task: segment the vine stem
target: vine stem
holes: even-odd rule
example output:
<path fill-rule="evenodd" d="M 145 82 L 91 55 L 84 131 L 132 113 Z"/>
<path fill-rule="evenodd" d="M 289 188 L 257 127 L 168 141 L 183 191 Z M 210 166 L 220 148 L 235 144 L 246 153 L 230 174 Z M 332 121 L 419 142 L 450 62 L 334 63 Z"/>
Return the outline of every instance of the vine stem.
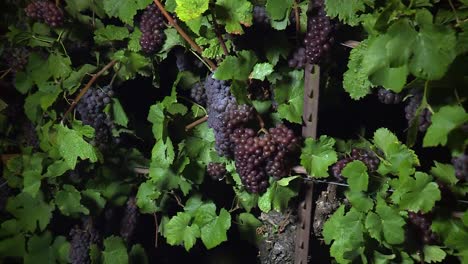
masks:
<path fill-rule="evenodd" d="M 203 49 L 191 39 L 191 37 L 176 23 L 172 17 L 166 10 L 159 0 L 153 0 L 156 6 L 157 6 L 168 21 L 177 31 L 191 46 L 198 54 L 202 55 Z M 210 67 L 213 72 L 217 67 L 210 59 L 206 58 L 202 57 Z"/>
<path fill-rule="evenodd" d="M 223 38 L 219 31 L 219 29 L 215 14 L 214 10 L 211 11 L 212 15 L 214 30 L 220 44 L 224 52 L 225 56 L 228 56 L 229 54 L 227 47 Z"/>
<path fill-rule="evenodd" d="M 259 125 L 261 129 L 265 129 L 265 125 L 264 121 L 258 112 L 256 113 L 256 117 L 259 123 Z"/>
<path fill-rule="evenodd" d="M 65 113 L 63 117 L 63 121 L 66 121 L 67 117 L 67 116 L 74 108 L 82 97 L 87 91 L 91 86 L 98 78 L 100 76 L 113 66 L 117 61 L 113 60 L 110 62 L 101 69 L 98 73 L 94 74 L 92 78 L 91 79 L 80 92 L 70 106 Z"/>
<path fill-rule="evenodd" d="M 154 220 L 155 224 L 155 245 L 154 245 L 156 249 L 158 246 L 158 238 L 159 226 L 157 217 L 156 213 L 153 213 Z"/>
<path fill-rule="evenodd" d="M 208 119 L 208 115 L 205 116 L 191 123 L 185 127 L 186 132 L 187 131 L 206 121 Z"/>
<path fill-rule="evenodd" d="M 299 8 L 297 0 L 295 0 L 294 3 L 294 11 L 296 22 L 296 34 L 297 40 L 299 39 L 300 25 L 300 19 Z"/>

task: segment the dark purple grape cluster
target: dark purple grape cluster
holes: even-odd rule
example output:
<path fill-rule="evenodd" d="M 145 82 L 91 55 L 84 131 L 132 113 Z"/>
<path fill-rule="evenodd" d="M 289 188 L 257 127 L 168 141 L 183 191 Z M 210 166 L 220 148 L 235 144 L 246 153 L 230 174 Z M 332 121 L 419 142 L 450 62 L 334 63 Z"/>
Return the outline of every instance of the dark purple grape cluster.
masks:
<path fill-rule="evenodd" d="M 293 52 L 288 60 L 288 66 L 292 68 L 296 68 L 299 69 L 304 68 L 304 67 L 307 62 L 306 52 L 306 48 L 302 47 L 297 48 L 299 49 L 294 50 L 294 52 Z"/>
<path fill-rule="evenodd" d="M 23 47 L 18 47 L 20 48 L 16 48 L 6 49 L 3 53 L 3 60 L 5 64 L 6 65 L 10 68 L 13 73 L 24 70 L 24 69 L 28 62 L 29 52 L 29 50 Z"/>
<path fill-rule="evenodd" d="M 468 155 L 463 154 L 455 158 L 454 156 L 452 159 L 452 163 L 455 169 L 455 174 L 458 179 L 463 182 L 468 182 Z"/>
<path fill-rule="evenodd" d="M 261 193 L 265 191 L 269 184 L 269 175 L 277 179 L 289 175 L 297 151 L 299 147 L 298 140 L 292 131 L 282 124 L 280 124 L 275 127 L 269 129 L 269 133 L 259 136 L 257 136 L 254 130 L 247 128 L 237 128 L 231 136 L 231 140 L 234 145 L 234 156 L 236 168 L 247 191 L 254 193 Z"/>
<path fill-rule="evenodd" d="M 431 120 L 432 114 L 429 110 L 428 108 L 424 108 L 418 117 L 416 117 L 416 112 L 419 107 L 420 106 L 422 101 L 423 95 L 420 91 L 414 93 L 414 94 L 409 100 L 406 106 L 405 107 L 405 118 L 406 118 L 408 122 L 408 126 L 411 126 L 412 123 L 414 118 L 418 118 L 418 127 L 419 131 L 424 132 L 428 129 L 427 128 L 431 125 Z"/>
<path fill-rule="evenodd" d="M 309 13 L 308 18 L 308 27 L 306 35 L 304 39 L 305 51 L 306 56 L 309 63 L 314 64 L 318 64 L 331 48 L 334 41 L 332 35 L 334 27 L 330 18 L 326 14 L 325 7 L 323 1 L 316 1 L 313 10 Z"/>
<path fill-rule="evenodd" d="M 193 100 L 197 103 L 203 106 L 206 105 L 207 97 L 205 92 L 205 88 L 203 84 L 199 82 L 196 82 L 191 88 L 191 93 L 190 95 Z"/>
<path fill-rule="evenodd" d="M 134 236 L 139 216 L 139 211 L 136 202 L 136 197 L 132 196 L 128 200 L 125 207 L 123 216 L 121 221 L 120 230 L 120 234 L 123 239 L 124 239 L 129 245 L 134 237 Z"/>
<path fill-rule="evenodd" d="M 423 244 L 436 244 L 438 239 L 436 234 L 431 231 L 431 226 L 432 222 L 431 215 L 429 214 L 424 214 L 420 212 L 417 213 L 413 212 L 408 212 L 408 217 L 409 223 L 414 230 L 415 230 L 417 234 L 421 239 Z"/>
<path fill-rule="evenodd" d="M 145 53 L 151 53 L 157 51 L 162 45 L 165 39 L 164 30 L 166 27 L 163 16 L 160 10 L 156 6 L 155 4 L 151 4 L 146 8 L 141 17 L 140 24 L 140 28 L 142 32 L 142 35 L 140 39 L 140 42 L 142 49 Z"/>
<path fill-rule="evenodd" d="M 232 157 L 232 153 L 233 147 L 230 141 L 230 136 L 236 128 L 243 127 L 249 120 L 253 119 L 254 114 L 254 110 L 252 107 L 245 105 L 237 105 L 235 98 L 230 94 L 230 86 L 224 81 L 217 80 L 208 75 L 205 81 L 205 91 L 207 98 L 208 126 L 214 130 L 216 145 L 216 149 L 219 154 L 228 157 Z"/>
<path fill-rule="evenodd" d="M 90 246 L 91 245 L 90 234 L 86 231 L 82 229 L 78 226 L 74 226 L 71 230 L 69 234 L 71 238 L 70 242 L 69 259 L 70 263 L 75 264 L 87 264 L 91 263 L 89 252 Z"/>
<path fill-rule="evenodd" d="M 105 148 L 112 138 L 112 130 L 115 129 L 115 125 L 109 116 L 104 113 L 103 111 L 106 106 L 111 103 L 111 97 L 115 94 L 110 86 L 106 86 L 102 88 L 90 88 L 84 95 L 77 105 L 77 110 L 81 118 L 81 120 L 85 125 L 89 125 L 95 129 L 95 136 L 92 143 L 102 148 Z"/>
<path fill-rule="evenodd" d="M 225 164 L 216 162 L 212 162 L 208 164 L 207 168 L 207 172 L 210 177 L 214 180 L 218 180 L 219 181 L 223 179 L 226 175 L 227 173 Z"/>
<path fill-rule="evenodd" d="M 270 19 L 264 6 L 254 6 L 253 11 L 253 20 L 255 25 L 268 26 L 270 23 Z"/>
<path fill-rule="evenodd" d="M 332 171 L 332 175 L 338 179 L 342 181 L 343 177 L 341 173 L 345 166 L 349 163 L 353 161 L 358 160 L 364 163 L 367 167 L 369 172 L 375 172 L 378 168 L 380 161 L 376 154 L 372 151 L 358 148 L 353 148 L 350 155 L 344 157 L 334 164 L 331 169 Z"/>
<path fill-rule="evenodd" d="M 25 10 L 26 15 L 31 18 L 38 21 L 44 22 L 52 27 L 58 27 L 62 25 L 64 20 L 64 13 L 60 8 L 56 6 L 54 2 L 46 0 L 38 0 L 32 2 L 28 4 Z"/>
<path fill-rule="evenodd" d="M 384 88 L 379 88 L 377 94 L 378 99 L 381 103 L 388 104 L 400 104 L 403 98 L 402 94 L 391 91 Z"/>
<path fill-rule="evenodd" d="M 39 149 L 39 139 L 36 132 L 36 129 L 31 121 L 28 120 L 22 123 L 22 140 L 25 145 L 33 148 L 34 149 Z"/>

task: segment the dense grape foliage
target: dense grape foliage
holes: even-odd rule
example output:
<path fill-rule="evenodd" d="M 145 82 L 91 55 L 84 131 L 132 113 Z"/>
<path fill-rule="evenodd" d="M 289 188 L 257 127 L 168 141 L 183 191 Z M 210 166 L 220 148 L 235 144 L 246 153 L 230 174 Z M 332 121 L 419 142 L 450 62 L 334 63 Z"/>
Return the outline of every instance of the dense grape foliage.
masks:
<path fill-rule="evenodd" d="M 392 91 L 388 90 L 387 90 L 384 88 L 379 88 L 377 94 L 378 100 L 381 102 L 385 104 L 398 104 L 402 102 L 403 97 L 400 93 L 396 93 Z"/>
<path fill-rule="evenodd" d="M 205 88 L 203 84 L 199 82 L 196 82 L 191 88 L 191 93 L 190 95 L 193 100 L 197 103 L 203 106 L 206 105 L 207 97 L 205 92 Z"/>
<path fill-rule="evenodd" d="M 331 48 L 334 41 L 333 37 L 331 36 L 333 31 L 333 25 L 331 19 L 326 15 L 324 3 L 323 1 L 316 1 L 315 3 L 314 10 L 309 14 L 308 21 L 308 27 L 306 35 L 304 39 L 304 43 L 306 51 L 305 52 L 308 62 L 312 64 L 318 64 Z"/>
<path fill-rule="evenodd" d="M 132 196 L 128 200 L 124 209 L 124 214 L 121 221 L 120 232 L 120 234 L 125 241 L 130 244 L 132 240 L 135 233 L 136 228 L 139 216 L 139 211 L 136 202 L 136 197 Z"/>
<path fill-rule="evenodd" d="M 255 25 L 260 25 L 265 26 L 270 24 L 270 20 L 267 13 L 266 8 L 262 6 L 254 6 L 253 11 L 253 20 Z"/>
<path fill-rule="evenodd" d="M 140 22 L 140 28 L 142 32 L 142 35 L 140 39 L 140 43 L 143 51 L 147 53 L 151 53 L 157 51 L 162 45 L 165 39 L 164 30 L 166 27 L 163 16 L 159 9 L 153 4 L 150 4 L 145 10 L 142 15 Z"/>
<path fill-rule="evenodd" d="M 452 163 L 454 166 L 455 170 L 455 174 L 457 178 L 461 181 L 466 182 L 468 182 L 468 156 L 464 154 L 460 155 L 460 156 L 452 158 Z"/>
<path fill-rule="evenodd" d="M 421 240 L 422 244 L 433 244 L 437 243 L 437 238 L 436 234 L 431 231 L 431 227 L 432 221 L 431 216 L 428 214 L 424 214 L 420 212 L 417 213 L 413 212 L 408 212 L 408 219 L 411 226 L 415 230 L 417 235 Z"/>
<path fill-rule="evenodd" d="M 214 162 L 210 162 L 207 166 L 207 172 L 210 177 L 215 180 L 222 180 L 225 176 L 227 172 L 226 169 L 225 164 L 221 163 Z"/>
<path fill-rule="evenodd" d="M 416 117 L 416 114 L 417 110 L 421 104 L 423 96 L 423 94 L 419 91 L 414 93 L 414 94 L 409 100 L 406 106 L 405 107 L 405 118 L 406 118 L 408 122 L 408 126 L 411 126 L 412 123 L 414 118 L 417 118 L 417 123 L 419 131 L 423 132 L 427 130 L 431 123 L 431 118 L 432 114 L 429 110 L 428 108 L 424 108 L 421 112 L 419 116 Z"/>
<path fill-rule="evenodd" d="M 22 140 L 25 145 L 28 146 L 32 147 L 34 149 L 38 149 L 39 147 L 39 139 L 36 132 L 36 128 L 35 128 L 33 123 L 28 120 L 28 121 L 23 122 L 22 127 Z"/>
<path fill-rule="evenodd" d="M 288 60 L 288 66 L 292 68 L 298 68 L 296 69 L 304 68 L 305 65 L 307 61 L 306 53 L 306 49 L 304 47 L 300 47 L 297 49 L 293 51 L 295 52 L 293 52 Z"/>
<path fill-rule="evenodd" d="M 25 9 L 25 12 L 27 16 L 35 20 L 47 23 L 50 27 L 58 27 L 62 25 L 64 18 L 64 14 L 62 10 L 56 6 L 53 1 L 43 0 L 32 1 Z"/>
<path fill-rule="evenodd" d="M 334 164 L 331 169 L 332 171 L 332 175 L 338 179 L 342 179 L 343 177 L 341 173 L 345 166 L 349 163 L 353 161 L 358 160 L 364 163 L 367 167 L 369 172 L 375 172 L 379 165 L 380 161 L 374 152 L 365 149 L 353 148 L 351 152 L 351 155 L 344 157 Z"/>
<path fill-rule="evenodd" d="M 86 264 L 91 263 L 89 252 L 90 247 L 91 243 L 91 236 L 86 230 L 82 229 L 78 226 L 74 226 L 71 230 L 69 234 L 71 238 L 70 243 L 69 259 L 71 264 Z"/>
<path fill-rule="evenodd" d="M 93 143 L 103 149 L 111 140 L 112 136 L 112 131 L 115 127 L 113 122 L 108 115 L 103 112 L 104 108 L 111 102 L 111 98 L 114 93 L 110 86 L 106 86 L 102 88 L 91 88 L 87 91 L 79 102 L 77 106 L 77 110 L 82 120 L 83 124 L 92 126 L 95 130 L 95 135 Z"/>
<path fill-rule="evenodd" d="M 270 128 L 268 133 L 261 136 L 257 136 L 254 130 L 247 128 L 236 129 L 231 136 L 231 141 L 234 143 L 235 149 L 234 155 L 236 168 L 241 178 L 243 183 L 248 191 L 254 193 L 260 193 L 266 190 L 269 184 L 268 177 L 271 176 L 277 179 L 281 178 L 289 174 L 295 157 L 295 154 L 299 147 L 298 140 L 292 131 L 282 124 L 280 124 L 273 128 Z"/>

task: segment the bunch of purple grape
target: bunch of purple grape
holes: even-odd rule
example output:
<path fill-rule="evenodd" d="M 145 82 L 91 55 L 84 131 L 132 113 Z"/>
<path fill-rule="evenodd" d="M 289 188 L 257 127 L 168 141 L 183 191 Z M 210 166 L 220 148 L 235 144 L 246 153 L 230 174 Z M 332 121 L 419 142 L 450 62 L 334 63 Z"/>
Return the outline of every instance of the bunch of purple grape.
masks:
<path fill-rule="evenodd" d="M 165 39 L 164 30 L 166 27 L 163 16 L 160 10 L 156 6 L 155 4 L 151 4 L 146 8 L 141 17 L 140 24 L 140 28 L 142 32 L 142 35 L 140 39 L 140 42 L 142 49 L 145 53 L 151 53 L 157 51 L 162 45 Z"/>
<path fill-rule="evenodd" d="M 27 16 L 35 20 L 43 22 L 47 24 L 52 27 L 58 27 L 62 25 L 64 20 L 64 14 L 62 10 L 56 6 L 54 2 L 46 0 L 37 0 L 39 1 L 34 1 L 27 5 L 25 12 Z"/>
<path fill-rule="evenodd" d="M 367 167 L 369 172 L 375 172 L 378 168 L 380 161 L 376 154 L 372 151 L 357 148 L 353 148 L 350 155 L 344 157 L 334 164 L 331 169 L 332 171 L 332 175 L 338 179 L 342 181 L 343 177 L 341 173 L 345 166 L 349 163 L 353 161 L 358 160 L 364 163 Z"/>

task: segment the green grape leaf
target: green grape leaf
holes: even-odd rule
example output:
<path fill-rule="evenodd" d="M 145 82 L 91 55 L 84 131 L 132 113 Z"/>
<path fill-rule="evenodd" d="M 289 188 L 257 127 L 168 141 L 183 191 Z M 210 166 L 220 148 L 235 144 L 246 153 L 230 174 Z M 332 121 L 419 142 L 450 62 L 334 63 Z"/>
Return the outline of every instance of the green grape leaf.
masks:
<path fill-rule="evenodd" d="M 195 39 L 196 43 L 204 48 L 202 54 L 203 57 L 213 59 L 220 58 L 224 56 L 224 52 L 218 39 L 216 38 L 211 38 L 197 37 L 199 38 Z M 230 40 L 226 40 L 225 43 L 227 49 L 230 50 L 232 45 L 232 43 Z"/>
<path fill-rule="evenodd" d="M 384 241 L 389 244 L 399 244 L 403 243 L 405 236 L 405 231 L 403 227 L 405 225 L 405 221 L 400 215 L 398 211 L 391 207 L 387 205 L 384 201 L 380 199 L 377 203 L 376 209 L 376 213 L 370 212 L 367 216 L 365 223 L 366 229 L 368 229 L 370 235 L 378 241 L 382 243 Z"/>
<path fill-rule="evenodd" d="M 354 208 L 359 211 L 362 212 L 367 212 L 373 208 L 374 204 L 372 199 L 364 193 L 359 191 L 351 191 L 351 190 L 346 192 L 346 197 Z"/>
<path fill-rule="evenodd" d="M 192 218 L 190 214 L 183 212 L 178 212 L 176 216 L 174 216 L 169 220 L 165 226 L 164 235 L 166 237 L 168 244 L 173 245 L 178 245 L 183 243 L 184 246 L 187 251 L 191 249 L 194 246 L 196 239 L 200 237 L 200 228 L 194 224 L 190 224 Z"/>
<path fill-rule="evenodd" d="M 133 18 L 136 14 L 138 10 L 144 9 L 147 6 L 153 2 L 150 0 L 103 0 L 103 6 L 106 13 L 111 17 L 116 17 L 125 23 L 130 24 L 128 25 L 133 25 Z"/>
<path fill-rule="evenodd" d="M 220 80 L 247 80 L 253 68 L 257 61 L 257 57 L 253 51 L 244 50 L 239 52 L 237 56 L 227 56 L 219 66 L 214 74 L 213 78 Z"/>
<path fill-rule="evenodd" d="M 147 69 L 151 64 L 150 58 L 136 52 L 133 52 L 129 50 L 120 50 L 114 54 L 112 58 L 119 61 L 119 70 L 117 73 L 123 80 L 127 80 L 131 79 L 135 77 L 137 73 L 145 76 L 150 74 Z"/>
<path fill-rule="evenodd" d="M 287 120 L 294 123 L 302 124 L 303 103 L 304 89 L 304 84 L 303 77 L 305 72 L 297 70 L 288 73 L 282 80 L 277 82 L 276 86 L 274 87 L 274 91 L 275 101 L 279 104 L 278 111 L 279 117 Z"/>
<path fill-rule="evenodd" d="M 262 222 L 259 220 L 253 215 L 249 213 L 239 213 L 241 214 L 237 215 L 236 221 L 237 225 L 241 238 L 242 239 L 250 242 L 255 245 L 255 244 L 261 240 L 261 236 L 257 234 L 256 230 L 257 230 L 258 227 L 262 226 Z"/>
<path fill-rule="evenodd" d="M 78 157 L 82 159 L 88 159 L 92 162 L 97 162 L 97 156 L 95 151 L 93 147 L 83 139 L 82 135 L 75 130 L 70 129 L 62 125 L 54 125 L 57 130 L 57 139 L 56 137 L 59 152 L 60 154 L 71 169 L 75 168 Z"/>
<path fill-rule="evenodd" d="M 445 164 L 434 161 L 435 165 L 436 166 L 431 168 L 431 174 L 437 178 L 440 181 L 446 184 L 453 185 L 454 185 L 458 182 L 458 178 L 455 175 L 455 170 L 452 164 Z"/>
<path fill-rule="evenodd" d="M 25 239 L 24 234 L 18 233 L 20 234 L 15 234 L 14 236 L 2 239 L 0 239 L 0 261 L 3 260 L 3 257 L 21 257 L 25 255 L 25 246 L 26 242 Z"/>
<path fill-rule="evenodd" d="M 341 173 L 344 177 L 348 178 L 347 182 L 348 182 L 350 190 L 353 191 L 367 191 L 368 185 L 368 179 L 369 177 L 367 173 L 367 166 L 362 162 L 358 160 L 356 160 L 346 164 Z"/>
<path fill-rule="evenodd" d="M 468 227 L 468 211 L 466 211 L 463 213 L 462 220 L 463 224 Z"/>
<path fill-rule="evenodd" d="M 166 39 L 162 47 L 158 54 L 157 54 L 159 58 L 164 59 L 165 59 L 170 51 L 176 46 L 184 46 L 184 40 L 180 35 L 175 28 L 168 28 L 164 30 L 166 37 Z"/>
<path fill-rule="evenodd" d="M 363 65 L 363 60 L 368 50 L 368 41 L 362 41 L 357 47 L 353 48 L 350 54 L 348 64 L 348 70 L 344 73 L 343 78 L 343 87 L 349 94 L 352 99 L 357 100 L 363 97 L 368 94 L 373 86 L 369 79 L 368 73 L 368 69 Z"/>
<path fill-rule="evenodd" d="M 159 104 L 152 105 L 149 112 L 148 117 L 148 121 L 152 123 L 153 124 L 152 129 L 153 134 L 156 140 L 158 140 L 162 139 L 165 129 L 166 129 L 168 120 L 166 120 L 164 112 L 164 107 L 161 103 L 157 103 Z"/>
<path fill-rule="evenodd" d="M 434 245 L 424 245 L 423 251 L 424 261 L 426 263 L 430 263 L 441 262 L 445 259 L 446 255 L 446 253 L 441 247 Z"/>
<path fill-rule="evenodd" d="M 419 161 L 414 151 L 410 149 L 405 145 L 400 142 L 396 136 L 387 129 L 383 128 L 379 128 L 374 134 L 374 144 L 384 152 L 385 157 L 385 161 L 381 161 L 378 171 L 384 175 L 390 173 L 397 175 L 401 177 L 407 177 L 415 172 L 415 168 L 414 167 L 419 165 Z"/>
<path fill-rule="evenodd" d="M 456 48 L 457 54 L 462 54 L 468 51 L 468 25 L 467 23 L 463 23 L 459 26 L 462 30 L 459 34 L 458 32 L 457 42 L 457 46 Z"/>
<path fill-rule="evenodd" d="M 279 212 L 283 212 L 288 206 L 289 200 L 297 195 L 297 186 L 282 186 L 278 185 L 278 182 L 273 182 L 270 186 L 266 191 L 266 192 L 261 195 L 258 200 L 258 206 L 261 211 L 267 213 L 273 209 Z"/>
<path fill-rule="evenodd" d="M 284 31 L 275 31 L 271 32 L 268 38 L 265 38 L 263 48 L 264 46 L 266 58 L 273 66 L 277 64 L 280 58 L 281 57 L 286 59 L 290 52 L 291 47 L 289 41 L 288 43 L 288 38 Z M 270 39 L 275 39 L 275 41 L 271 43 Z"/>
<path fill-rule="evenodd" d="M 151 181 L 147 181 L 139 185 L 138 191 L 136 197 L 137 201 L 137 205 L 142 213 L 152 213 L 156 212 L 157 208 L 155 203 L 155 199 L 156 199 L 161 195 L 160 191 L 156 189 L 156 185 Z"/>
<path fill-rule="evenodd" d="M 99 191 L 92 189 L 87 189 L 83 191 L 82 190 L 83 200 L 83 204 L 88 208 L 95 208 L 98 210 L 102 210 L 105 206 L 106 204 L 106 200 L 104 199 Z"/>
<path fill-rule="evenodd" d="M 367 5 L 372 6 L 373 1 L 369 0 L 361 1 L 363 0 L 325 0 L 325 9 L 328 16 L 333 17 L 338 17 L 340 21 L 344 23 L 349 25 L 354 26 L 358 25 L 360 21 L 358 13 L 365 11 Z"/>
<path fill-rule="evenodd" d="M 165 142 L 162 140 L 157 141 L 152 150 L 152 158 L 151 162 L 150 167 L 165 168 L 169 168 L 172 164 L 174 160 L 175 156 L 174 149 L 171 139 L 167 137 Z"/>
<path fill-rule="evenodd" d="M 28 240 L 27 247 L 27 252 L 24 256 L 24 264 L 45 263 L 68 263 L 68 255 L 69 243 L 67 242 L 65 237 L 61 236 L 56 237 L 54 242 L 52 244 L 52 237 L 50 232 L 46 232 L 40 236 L 35 235 Z M 64 258 L 63 254 L 66 254 L 66 258 Z"/>
<path fill-rule="evenodd" d="M 113 236 L 106 238 L 104 241 L 104 251 L 102 252 L 103 256 L 103 263 L 106 264 L 127 264 L 129 259 L 128 253 L 127 252 L 127 248 L 122 238 L 114 236 Z"/>
<path fill-rule="evenodd" d="M 127 116 L 120 102 L 117 98 L 112 98 L 113 103 L 112 104 L 113 119 L 115 123 L 121 126 L 126 127 L 127 127 L 128 121 L 129 121 Z"/>
<path fill-rule="evenodd" d="M 42 193 L 38 193 L 37 197 L 33 198 L 32 196 L 28 194 L 23 192 L 14 197 L 9 199 L 6 208 L 13 216 L 17 218 L 22 229 L 27 231 L 34 232 L 39 225 L 39 230 L 44 230 L 52 217 L 52 212 L 54 209 L 54 205 L 51 201 L 50 205 L 44 202 Z"/>
<path fill-rule="evenodd" d="M 294 2 L 295 1 L 289 0 L 267 0 L 266 6 L 266 10 L 268 15 L 270 19 L 275 20 L 283 20 L 286 16 L 288 14 L 288 10 L 290 10 L 291 9 Z"/>
<path fill-rule="evenodd" d="M 444 245 L 450 248 L 461 250 L 466 250 L 466 246 L 468 243 L 468 229 L 460 220 L 441 218 L 437 219 L 434 219 L 430 229 L 435 232 L 436 232 L 443 242 Z"/>
<path fill-rule="evenodd" d="M 363 219 L 364 215 L 356 210 L 352 209 L 347 213 L 344 212 L 345 208 L 343 204 L 327 221 L 324 225 L 322 234 L 327 245 L 332 244 L 330 250 L 330 254 L 335 258 L 338 263 L 351 263 L 351 261 L 362 253 L 362 246 L 364 243 L 363 230 L 364 232 Z"/>
<path fill-rule="evenodd" d="M 422 172 L 415 172 L 415 179 L 410 177 L 402 179 L 398 181 L 393 181 L 392 184 L 395 190 L 391 197 L 392 201 L 398 204 L 403 209 L 415 212 L 421 211 L 424 212 L 429 212 L 434 206 L 436 201 L 441 200 L 441 194 L 437 184 L 432 181 L 432 177 Z"/>
<path fill-rule="evenodd" d="M 41 184 L 42 172 L 43 168 L 42 163 L 44 159 L 44 155 L 40 153 L 34 153 L 32 156 L 26 155 L 23 156 L 23 165 L 24 169 L 21 175 L 24 177 L 23 186 L 23 192 L 29 193 L 32 197 L 36 197 L 36 196 L 39 191 Z"/>
<path fill-rule="evenodd" d="M 245 0 L 216 0 L 216 17 L 219 23 L 225 25 L 226 32 L 233 34 L 242 34 L 243 30 L 241 24 L 248 27 L 252 25 L 252 5 L 249 1 Z"/>
<path fill-rule="evenodd" d="M 468 121 L 468 115 L 462 106 L 451 106 L 447 105 L 442 107 L 436 112 L 432 115 L 431 120 L 431 124 L 428 128 L 423 140 L 423 147 L 433 147 L 439 145 L 445 146 L 447 142 L 448 136 L 452 130 Z"/>
<path fill-rule="evenodd" d="M 74 93 L 80 86 L 81 84 L 81 80 L 88 74 L 95 71 L 97 67 L 93 65 L 87 64 L 86 64 L 82 66 L 76 71 L 72 71 L 70 75 L 64 80 L 63 85 L 64 89 L 68 90 L 70 93 Z"/>
<path fill-rule="evenodd" d="M 219 216 L 217 216 L 210 222 L 201 227 L 201 239 L 207 249 L 211 249 L 215 247 L 223 242 L 227 240 L 227 231 L 231 225 L 231 216 L 229 212 L 223 208 L 222 208 L 220 212 Z"/>
<path fill-rule="evenodd" d="M 127 49 L 133 52 L 139 52 L 141 49 L 140 39 L 142 35 L 142 33 L 139 28 L 134 28 L 134 31 L 130 34 L 129 39 L 128 46 Z"/>
<path fill-rule="evenodd" d="M 328 167 L 336 162 L 338 157 L 336 151 L 334 150 L 335 140 L 332 138 L 322 135 L 317 141 L 308 137 L 305 141 L 305 145 L 302 150 L 301 157 L 301 165 L 304 166 L 307 172 L 311 177 L 320 178 L 324 178 L 328 177 Z"/>
<path fill-rule="evenodd" d="M 71 59 L 68 57 L 62 56 L 61 54 L 52 53 L 49 57 L 47 62 L 48 64 L 49 70 L 53 77 L 58 78 L 64 78 L 68 76 L 72 72 L 71 65 Z M 38 86 L 40 83 L 39 81 Z"/>
<path fill-rule="evenodd" d="M 193 224 L 198 225 L 196 226 L 202 227 L 208 224 L 213 221 L 216 217 L 216 205 L 212 202 L 203 203 L 200 199 L 201 204 L 194 210 L 194 205 L 192 204 L 188 211 L 184 209 L 187 212 L 192 214 L 192 217 L 194 217 Z"/>
<path fill-rule="evenodd" d="M 63 186 L 63 190 L 58 191 L 55 196 L 55 203 L 57 207 L 61 211 L 63 215 L 69 216 L 74 215 L 80 213 L 87 215 L 89 214 L 89 210 L 80 203 L 81 199 L 81 195 L 79 191 L 75 187 L 71 185 L 65 184 Z"/>
<path fill-rule="evenodd" d="M 120 27 L 112 25 L 108 25 L 105 27 L 97 29 L 94 33 L 94 39 L 97 44 L 103 44 L 109 42 L 109 43 L 114 40 L 123 40 L 129 37 L 130 33 L 126 27 Z"/>
<path fill-rule="evenodd" d="M 420 29 L 420 30 L 413 45 L 413 55 L 409 63 L 409 66 L 412 74 L 418 77 L 428 80 L 436 80 L 442 78 L 446 72 L 449 66 L 456 57 L 456 38 L 454 30 L 447 26 L 432 24 L 432 16 L 427 9 L 422 9 L 423 11 L 416 12 L 416 21 Z"/>
<path fill-rule="evenodd" d="M 175 0 L 175 1 L 177 5 L 175 9 L 176 14 L 177 12 L 177 17 L 181 20 L 185 22 L 193 19 L 198 18 L 208 9 L 209 0 Z"/>
<path fill-rule="evenodd" d="M 129 253 L 129 264 L 148 264 L 149 262 L 148 258 L 146 254 L 145 250 L 141 244 L 137 244 L 133 245 Z"/>
<path fill-rule="evenodd" d="M 237 188 L 234 188 L 234 190 L 236 194 L 236 196 L 239 201 L 241 206 L 248 212 L 250 212 L 252 208 L 256 207 L 258 203 L 258 196 L 247 192 L 248 191 L 241 191 Z M 240 182 L 240 178 L 239 179 L 239 184 Z M 236 173 L 237 177 L 239 177 L 238 175 L 237 175 Z M 238 182 L 235 183 L 238 184 Z"/>
<path fill-rule="evenodd" d="M 257 63 L 254 67 L 249 77 L 249 79 L 253 79 L 264 80 L 266 76 L 270 75 L 273 71 L 273 65 L 272 65 L 269 63 Z"/>

